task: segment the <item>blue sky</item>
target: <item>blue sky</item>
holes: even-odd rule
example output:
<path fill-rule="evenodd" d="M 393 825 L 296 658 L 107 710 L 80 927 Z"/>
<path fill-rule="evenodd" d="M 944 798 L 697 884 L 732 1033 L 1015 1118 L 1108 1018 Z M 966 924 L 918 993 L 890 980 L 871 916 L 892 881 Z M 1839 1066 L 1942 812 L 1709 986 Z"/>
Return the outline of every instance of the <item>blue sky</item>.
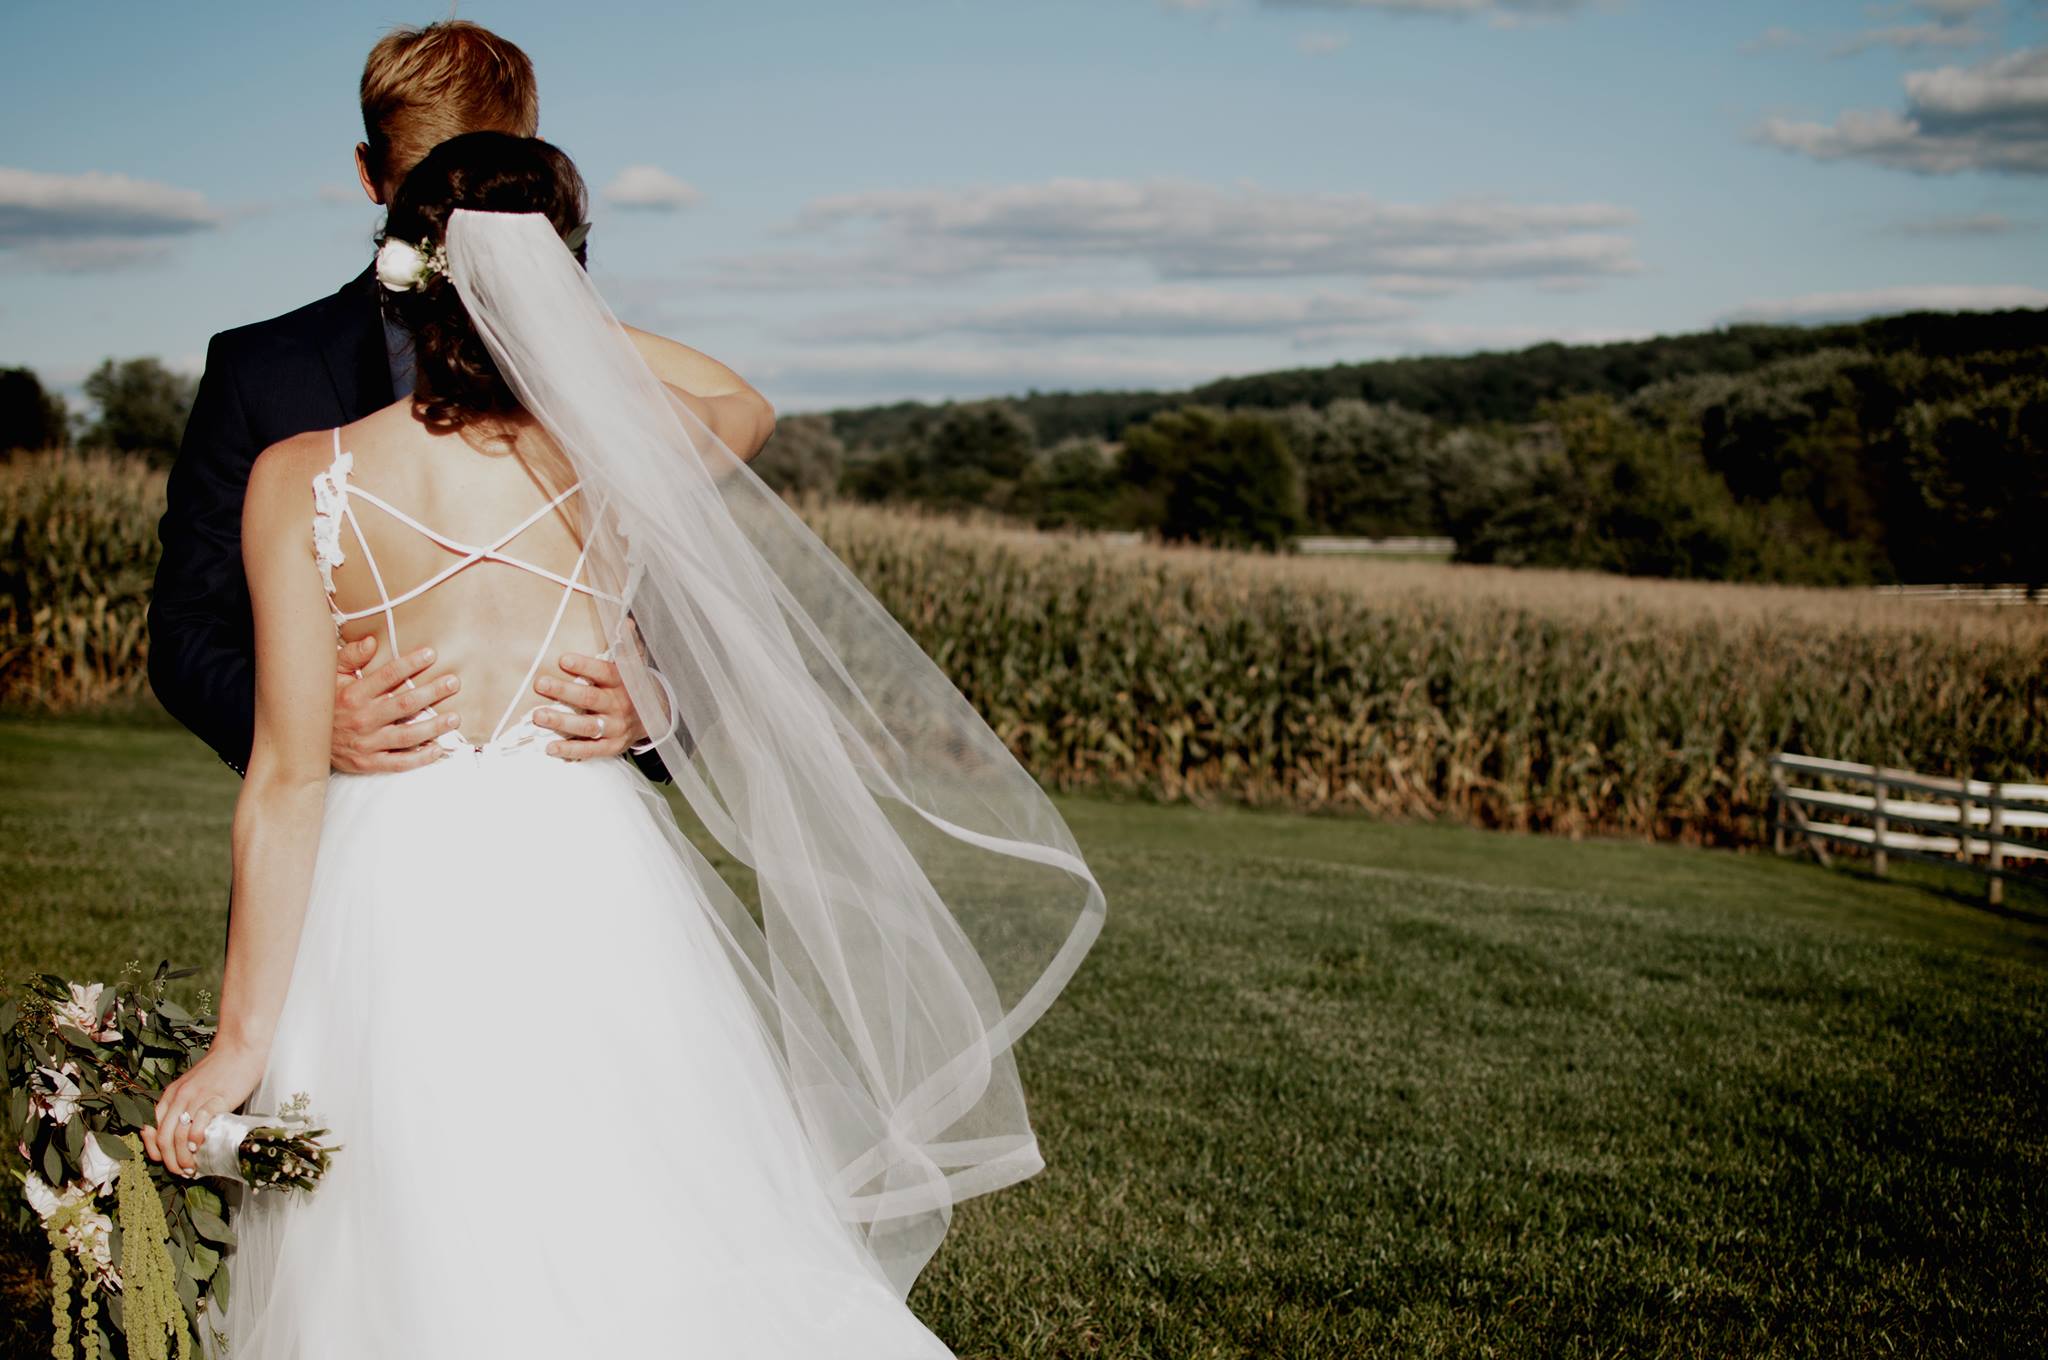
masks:
<path fill-rule="evenodd" d="M 878 0 L 874 3 L 578 4 L 478 2 L 459 9 L 525 47 L 541 77 L 542 133 L 574 155 L 594 189 L 593 273 L 619 313 L 729 361 L 788 412 L 858 402 L 1106 386 L 1180 386 L 1218 375 L 1352 359 L 1700 329 L 1737 317 L 1806 320 L 1908 308 L 2048 304 L 2048 5 L 2039 0 L 1809 0 L 1800 4 L 1682 0 Z M 69 391 L 101 357 L 150 354 L 195 371 L 213 331 L 279 313 L 338 286 L 367 261 L 377 214 L 352 183 L 359 63 L 382 30 L 444 13 L 396 5 L 74 5 L 18 0 L 0 14 L 10 73 L 0 98 L 0 364 L 26 364 Z"/>

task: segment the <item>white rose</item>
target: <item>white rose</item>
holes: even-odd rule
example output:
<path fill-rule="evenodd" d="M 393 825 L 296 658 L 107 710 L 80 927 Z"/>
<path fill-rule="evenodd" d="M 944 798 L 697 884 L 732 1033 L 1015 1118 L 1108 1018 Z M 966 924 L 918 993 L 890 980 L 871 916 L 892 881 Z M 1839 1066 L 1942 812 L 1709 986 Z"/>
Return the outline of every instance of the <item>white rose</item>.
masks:
<path fill-rule="evenodd" d="M 76 1113 L 80 1096 L 84 1093 L 75 1079 L 79 1070 L 74 1062 L 66 1062 L 61 1071 L 46 1066 L 38 1068 L 38 1072 L 49 1080 L 50 1092 L 40 1096 L 31 1088 L 31 1103 L 38 1105 L 52 1122 L 63 1125 Z"/>
<path fill-rule="evenodd" d="M 86 1137 L 81 1162 L 81 1171 L 86 1182 L 93 1187 L 95 1193 L 103 1193 L 114 1183 L 125 1164 L 126 1148 L 122 1148 L 122 1158 L 111 1156 L 100 1146 L 99 1137 L 112 1136 L 95 1133 Z"/>
<path fill-rule="evenodd" d="M 47 1222 L 65 1203 L 52 1188 L 33 1171 L 24 1176 L 24 1197 L 42 1222 Z"/>
<path fill-rule="evenodd" d="M 409 291 L 423 280 L 426 270 L 426 259 L 413 244 L 394 238 L 387 238 L 378 251 L 376 259 L 376 273 L 381 284 L 387 289 L 397 292 Z"/>

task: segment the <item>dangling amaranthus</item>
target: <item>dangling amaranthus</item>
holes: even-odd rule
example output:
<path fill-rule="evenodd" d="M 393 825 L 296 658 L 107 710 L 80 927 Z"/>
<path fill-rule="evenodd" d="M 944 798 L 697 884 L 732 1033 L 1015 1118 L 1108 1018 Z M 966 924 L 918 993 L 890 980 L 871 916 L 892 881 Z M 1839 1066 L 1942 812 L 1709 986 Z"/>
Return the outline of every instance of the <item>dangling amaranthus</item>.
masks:
<path fill-rule="evenodd" d="M 130 1150 L 117 1184 L 118 1215 L 122 1233 L 121 1271 L 125 1280 L 123 1321 L 131 1360 L 170 1360 L 174 1341 L 177 1360 L 188 1360 L 192 1343 L 183 1306 L 178 1296 L 174 1269 L 166 1246 L 170 1233 L 137 1136 L 128 1133 L 119 1140 Z"/>

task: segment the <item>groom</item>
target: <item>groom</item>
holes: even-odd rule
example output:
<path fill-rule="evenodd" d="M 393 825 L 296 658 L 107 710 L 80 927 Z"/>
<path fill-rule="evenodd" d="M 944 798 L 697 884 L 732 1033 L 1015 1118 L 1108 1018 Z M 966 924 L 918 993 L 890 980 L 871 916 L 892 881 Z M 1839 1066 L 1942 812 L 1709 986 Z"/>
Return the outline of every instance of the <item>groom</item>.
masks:
<path fill-rule="evenodd" d="M 162 552 L 148 614 L 150 683 L 162 704 L 240 774 L 245 772 L 254 732 L 254 623 L 241 557 L 241 508 L 253 460 L 269 445 L 296 434 L 351 423 L 413 391 L 410 341 L 385 313 L 372 268 L 336 292 L 285 315 L 213 336 L 160 523 Z M 370 201 L 385 204 L 409 170 L 442 140 L 479 129 L 535 135 L 538 98 L 532 63 L 517 46 L 473 23 L 452 21 L 388 33 L 369 53 L 359 89 L 366 139 L 355 148 L 356 171 Z M 340 650 L 331 753 L 333 769 L 351 773 L 406 771 L 436 759 L 430 724 L 408 724 L 431 692 L 404 683 L 433 664 L 430 648 L 378 659 L 374 634 Z M 587 685 L 536 682 L 536 700 L 568 704 L 575 712 L 545 714 L 568 759 L 610 758 L 629 752 L 651 779 L 668 777 L 612 663 L 570 653 L 559 664 Z M 691 348 L 638 332 L 629 332 L 659 378 L 708 399 L 758 406 L 772 431 L 772 409 L 731 370 Z"/>

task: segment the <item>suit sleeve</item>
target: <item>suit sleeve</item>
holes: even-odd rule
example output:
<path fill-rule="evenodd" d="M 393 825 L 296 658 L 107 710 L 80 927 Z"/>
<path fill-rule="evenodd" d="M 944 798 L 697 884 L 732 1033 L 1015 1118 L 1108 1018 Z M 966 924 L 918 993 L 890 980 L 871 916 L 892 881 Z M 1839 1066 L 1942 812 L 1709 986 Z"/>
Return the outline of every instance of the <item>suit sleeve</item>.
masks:
<path fill-rule="evenodd" d="M 212 340 L 177 460 L 168 478 L 167 509 L 160 522 L 161 553 L 148 613 L 150 682 L 162 706 L 216 751 L 239 774 L 245 771 L 254 736 L 254 660 L 250 606 L 241 553 L 241 517 L 250 469 L 258 452 L 236 386 L 233 358 L 221 336 Z"/>
<path fill-rule="evenodd" d="M 644 776 L 657 783 L 672 783 L 672 778 L 658 752 L 651 750 L 644 753 L 632 754 L 631 758 Z"/>

